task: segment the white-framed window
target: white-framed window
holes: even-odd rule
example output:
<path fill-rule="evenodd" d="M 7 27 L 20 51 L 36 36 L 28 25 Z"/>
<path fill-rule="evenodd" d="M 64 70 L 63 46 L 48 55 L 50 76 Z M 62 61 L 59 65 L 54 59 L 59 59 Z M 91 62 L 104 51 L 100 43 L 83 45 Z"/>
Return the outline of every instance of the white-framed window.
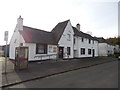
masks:
<path fill-rule="evenodd" d="M 85 55 L 85 48 L 81 48 L 81 55 Z"/>
<path fill-rule="evenodd" d="M 89 43 L 90 45 L 91 41 L 89 38 Z"/>
<path fill-rule="evenodd" d="M 71 34 L 67 34 L 67 40 L 69 40 L 70 42 L 71 38 Z"/>
<path fill-rule="evenodd" d="M 52 53 L 52 46 L 49 46 L 49 52 Z"/>
<path fill-rule="evenodd" d="M 88 53 L 90 56 L 91 52 L 91 49 L 88 49 Z"/>
<path fill-rule="evenodd" d="M 67 47 L 67 55 L 70 55 L 70 47 Z"/>
<path fill-rule="evenodd" d="M 53 47 L 53 52 L 56 53 L 57 51 L 57 47 Z"/>
<path fill-rule="evenodd" d="M 82 36 L 82 42 L 84 42 L 84 38 Z"/>
<path fill-rule="evenodd" d="M 94 45 L 94 40 L 92 40 L 93 42 Z"/>
<path fill-rule="evenodd" d="M 47 45 L 43 44 L 36 44 L 36 54 L 47 54 Z"/>
<path fill-rule="evenodd" d="M 76 39 L 74 37 L 74 44 L 76 44 Z"/>

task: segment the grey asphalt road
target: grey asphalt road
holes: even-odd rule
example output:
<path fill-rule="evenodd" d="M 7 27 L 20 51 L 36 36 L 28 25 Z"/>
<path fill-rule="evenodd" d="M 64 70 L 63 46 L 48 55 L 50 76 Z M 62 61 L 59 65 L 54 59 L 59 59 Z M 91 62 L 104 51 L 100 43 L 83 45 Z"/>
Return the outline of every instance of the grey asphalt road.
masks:
<path fill-rule="evenodd" d="M 14 85 L 7 88 L 118 88 L 118 61 L 114 61 L 112 62 L 106 63 L 94 66 L 87 68 L 80 69 L 78 70 L 72 71 L 65 73 L 60 74 L 51 76 L 46 78 L 40 79 L 35 80 L 27 82 L 20 84 Z"/>

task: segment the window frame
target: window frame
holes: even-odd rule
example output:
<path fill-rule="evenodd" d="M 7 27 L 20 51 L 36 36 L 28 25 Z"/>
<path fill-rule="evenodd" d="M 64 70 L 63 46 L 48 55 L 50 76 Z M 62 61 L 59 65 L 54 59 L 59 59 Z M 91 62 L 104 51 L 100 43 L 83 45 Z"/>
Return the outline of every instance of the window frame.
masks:
<path fill-rule="evenodd" d="M 76 39 L 74 37 L 74 44 L 76 44 Z"/>
<path fill-rule="evenodd" d="M 89 39 L 88 43 L 89 41 L 89 45 L 91 43 L 91 39 Z"/>
<path fill-rule="evenodd" d="M 47 54 L 47 44 L 40 44 L 36 44 L 36 54 Z M 43 52 L 39 52 L 40 47 L 39 49 L 39 47 L 40 45 L 44 47 L 42 49 L 45 51 Z"/>
<path fill-rule="evenodd" d="M 88 55 L 91 55 L 92 54 L 92 50 L 90 49 L 88 49 Z"/>
<path fill-rule="evenodd" d="M 85 48 L 81 48 L 81 55 L 85 55 Z"/>
<path fill-rule="evenodd" d="M 93 39 L 93 43 L 94 45 L 94 41 Z"/>
<path fill-rule="evenodd" d="M 70 49 L 72 48 L 68 47 L 67 48 L 67 55 L 71 55 L 71 50 Z"/>
<path fill-rule="evenodd" d="M 84 38 L 82 36 L 81 41 L 84 42 Z"/>
<path fill-rule="evenodd" d="M 70 42 L 71 38 L 71 34 L 68 33 L 67 36 L 67 40 L 69 40 Z"/>

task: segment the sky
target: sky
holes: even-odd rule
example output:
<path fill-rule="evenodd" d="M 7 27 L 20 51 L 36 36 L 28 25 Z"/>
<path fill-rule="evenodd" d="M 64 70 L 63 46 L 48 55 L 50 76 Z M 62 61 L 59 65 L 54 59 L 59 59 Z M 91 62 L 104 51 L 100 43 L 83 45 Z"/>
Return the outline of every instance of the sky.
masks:
<path fill-rule="evenodd" d="M 0 45 L 4 45 L 5 44 L 4 37 L 4 32 L 7 31 L 9 32 L 9 36 L 8 43 L 9 44 L 11 38 L 14 30 L 17 23 L 17 19 L 21 14 L 21 16 L 23 19 L 23 23 L 26 27 L 27 26 L 35 28 L 40 29 L 47 31 L 50 31 L 60 22 L 70 19 L 72 25 L 75 26 L 78 22 L 81 26 L 81 31 L 86 33 L 91 32 L 91 36 L 102 37 L 106 38 L 118 36 L 118 1 L 120 0 L 1 0 L 0 3 Z"/>

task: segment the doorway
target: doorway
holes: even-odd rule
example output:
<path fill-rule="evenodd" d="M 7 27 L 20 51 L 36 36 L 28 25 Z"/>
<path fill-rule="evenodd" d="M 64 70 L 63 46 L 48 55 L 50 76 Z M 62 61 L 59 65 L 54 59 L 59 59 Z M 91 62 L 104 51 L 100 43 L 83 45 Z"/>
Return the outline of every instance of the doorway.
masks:
<path fill-rule="evenodd" d="M 64 47 L 59 47 L 59 58 L 63 58 L 63 55 Z"/>

